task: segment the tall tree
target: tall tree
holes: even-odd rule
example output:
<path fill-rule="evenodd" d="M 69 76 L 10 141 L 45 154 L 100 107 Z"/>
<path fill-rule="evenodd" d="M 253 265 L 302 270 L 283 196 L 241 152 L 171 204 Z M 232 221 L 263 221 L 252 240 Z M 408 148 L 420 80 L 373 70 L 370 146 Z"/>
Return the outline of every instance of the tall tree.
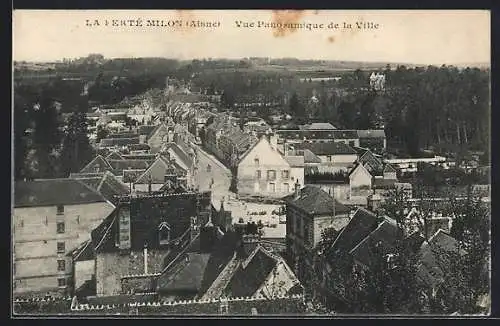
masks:
<path fill-rule="evenodd" d="M 36 157 L 38 161 L 39 173 L 38 177 L 43 178 L 49 178 L 54 177 L 57 172 L 57 161 L 58 153 L 57 151 L 60 145 L 61 135 L 59 127 L 59 115 L 55 105 L 54 99 L 51 93 L 43 91 L 34 110 L 35 129 L 33 135 L 33 145 L 36 153 Z"/>
<path fill-rule="evenodd" d="M 88 126 L 85 112 L 76 111 L 70 116 L 64 136 L 62 152 L 62 171 L 66 177 L 72 172 L 78 172 L 86 162 L 90 161 L 94 153 L 89 141 L 88 134 Z"/>

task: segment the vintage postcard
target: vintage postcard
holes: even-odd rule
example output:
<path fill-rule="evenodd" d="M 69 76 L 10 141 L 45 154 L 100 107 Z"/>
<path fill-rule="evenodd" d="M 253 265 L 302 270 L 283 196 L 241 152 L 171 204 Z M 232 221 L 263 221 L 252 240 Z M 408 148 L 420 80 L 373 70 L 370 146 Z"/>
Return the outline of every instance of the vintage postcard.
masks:
<path fill-rule="evenodd" d="M 14 318 L 68 316 L 159 317 L 184 316 L 331 316 L 461 316 L 490 314 L 490 169 L 490 11 L 483 10 L 67 10 L 13 10 L 13 70 L 12 273 L 12 313 Z"/>

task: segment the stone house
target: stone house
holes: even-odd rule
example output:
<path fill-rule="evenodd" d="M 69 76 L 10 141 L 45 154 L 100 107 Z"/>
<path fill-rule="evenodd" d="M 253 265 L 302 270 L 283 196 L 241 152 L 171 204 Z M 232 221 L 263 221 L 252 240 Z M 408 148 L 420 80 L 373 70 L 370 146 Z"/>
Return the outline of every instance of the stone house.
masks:
<path fill-rule="evenodd" d="M 87 240 L 91 230 L 102 222 L 115 206 L 100 193 L 78 180 L 71 179 L 49 179 L 30 181 L 19 181 L 15 183 L 14 194 L 14 206 L 12 219 L 13 225 L 13 258 L 14 264 L 13 285 L 15 294 L 30 292 L 56 292 L 69 293 L 71 289 L 71 260 L 65 254 Z"/>
<path fill-rule="evenodd" d="M 294 193 L 284 198 L 286 205 L 286 236 L 287 260 L 294 269 L 295 273 L 304 286 L 310 285 L 309 283 L 312 279 L 310 274 L 313 269 L 313 260 L 315 247 L 319 244 L 322 239 L 322 232 L 327 229 L 332 228 L 338 231 L 342 229 L 349 221 L 349 215 L 350 209 L 337 201 L 332 197 L 317 187 L 311 186 L 306 186 L 301 189 L 297 184 Z"/>
<path fill-rule="evenodd" d="M 242 156 L 237 169 L 237 181 L 238 193 L 244 195 L 254 195 L 276 197 L 280 198 L 288 194 L 292 191 L 292 186 L 297 182 L 303 182 L 303 172 L 296 172 L 294 176 L 291 175 L 292 166 L 270 143 L 267 136 L 262 136 L 260 140 Z M 300 167 L 294 165 L 294 169 L 300 170 Z"/>

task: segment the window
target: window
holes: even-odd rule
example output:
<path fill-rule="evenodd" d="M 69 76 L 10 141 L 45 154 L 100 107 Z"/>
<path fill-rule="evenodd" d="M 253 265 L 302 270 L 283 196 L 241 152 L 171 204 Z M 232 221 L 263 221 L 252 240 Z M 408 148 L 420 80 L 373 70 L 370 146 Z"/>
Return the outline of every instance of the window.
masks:
<path fill-rule="evenodd" d="M 61 215 L 64 214 L 64 205 L 57 205 L 57 215 Z"/>
<path fill-rule="evenodd" d="M 59 253 L 64 254 L 65 252 L 65 243 L 63 242 L 57 242 L 57 253 Z"/>
<path fill-rule="evenodd" d="M 270 180 L 275 180 L 276 178 L 276 171 L 274 170 L 268 170 L 267 173 L 267 179 Z"/>
<path fill-rule="evenodd" d="M 355 141 L 349 141 L 349 145 L 352 147 L 356 146 L 355 145 Z"/>
<path fill-rule="evenodd" d="M 256 177 L 257 179 L 261 179 L 261 172 L 262 171 L 258 170 L 256 172 Z"/>
<path fill-rule="evenodd" d="M 282 178 L 284 179 L 288 179 L 289 177 L 289 171 L 287 170 L 283 170 L 282 173 Z"/>
<path fill-rule="evenodd" d="M 331 162 L 332 160 L 332 158 L 329 154 L 327 157 L 327 162 Z"/>
<path fill-rule="evenodd" d="M 64 278 L 58 278 L 58 286 L 61 287 L 65 287 L 66 285 L 66 279 Z"/>
<path fill-rule="evenodd" d="M 288 183 L 284 183 L 283 186 L 283 192 L 287 193 L 291 190 L 289 190 L 289 185 Z"/>
<path fill-rule="evenodd" d="M 254 161 L 255 165 L 257 165 L 258 167 L 259 163 L 260 163 L 258 158 L 255 158 Z"/>
<path fill-rule="evenodd" d="M 270 183 L 269 186 L 269 191 L 273 193 L 276 192 L 276 184 L 274 183 Z"/>
<path fill-rule="evenodd" d="M 170 241 L 170 226 L 165 222 L 161 222 L 158 228 L 159 236 L 159 241 L 160 245 L 168 244 Z"/>
<path fill-rule="evenodd" d="M 60 271 L 64 271 L 66 270 L 65 261 L 66 260 L 59 260 L 57 261 L 58 269 L 56 270 Z"/>
<path fill-rule="evenodd" d="M 57 225 L 57 233 L 62 234 L 60 233 L 65 233 L 65 223 L 63 222 L 58 222 Z"/>

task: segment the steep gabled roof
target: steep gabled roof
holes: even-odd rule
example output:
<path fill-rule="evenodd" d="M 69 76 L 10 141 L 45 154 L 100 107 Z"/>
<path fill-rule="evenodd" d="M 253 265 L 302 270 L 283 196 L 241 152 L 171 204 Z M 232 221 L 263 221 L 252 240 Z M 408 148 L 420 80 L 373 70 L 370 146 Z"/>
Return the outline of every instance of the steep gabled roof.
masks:
<path fill-rule="evenodd" d="M 120 160 L 124 158 L 116 151 L 112 151 L 107 157 L 106 155 L 106 160 Z"/>
<path fill-rule="evenodd" d="M 16 181 L 15 185 L 14 194 L 15 202 L 13 207 L 30 207 L 45 206 L 68 205 L 75 205 L 102 202 L 106 202 L 106 199 L 98 192 L 76 179 L 43 179 L 45 180 L 25 181 Z"/>
<path fill-rule="evenodd" d="M 398 171 L 390 164 L 386 163 L 384 166 L 383 173 L 395 173 Z"/>
<path fill-rule="evenodd" d="M 274 270 L 278 262 L 275 258 L 270 255 L 265 249 L 260 246 L 259 245 L 249 257 L 238 269 L 227 286 L 232 296 L 241 297 L 253 296 L 266 280 L 271 272 Z"/>
<path fill-rule="evenodd" d="M 99 155 L 97 155 L 93 160 L 88 163 L 85 167 L 80 170 L 80 173 L 95 173 L 95 169 L 96 165 L 98 167 L 100 172 L 102 172 L 106 170 L 110 170 L 113 168 L 112 167 L 109 163 L 103 156 Z"/>
<path fill-rule="evenodd" d="M 438 230 L 430 239 L 422 244 L 420 251 L 421 265 L 418 272 L 418 276 L 423 282 L 432 287 L 437 285 L 442 282 L 444 274 L 442 267 L 447 265 L 446 254 L 451 253 L 459 253 L 459 248 L 458 241 L 442 230 Z"/>
<path fill-rule="evenodd" d="M 334 130 L 333 133 L 334 135 L 334 139 L 356 139 L 358 138 L 358 134 L 356 130 Z"/>
<path fill-rule="evenodd" d="M 207 265 L 211 254 L 189 253 L 172 269 L 162 274 L 158 279 L 158 291 L 190 291 L 198 293 L 201 288 L 201 285 L 205 271 Z"/>
<path fill-rule="evenodd" d="M 285 201 L 290 204 L 301 209 L 309 214 L 316 215 L 324 215 L 333 214 L 334 210 L 333 204 L 335 207 L 335 214 L 344 214 L 350 211 L 348 207 L 340 203 L 323 190 L 318 187 L 307 185 L 300 190 L 300 195 L 296 199 L 294 193 L 285 197 Z"/>
<path fill-rule="evenodd" d="M 318 156 L 308 149 L 305 149 L 303 152 L 304 158 L 304 162 L 307 163 L 319 163 L 323 162 L 321 160 Z"/>
<path fill-rule="evenodd" d="M 123 159 L 121 160 L 110 160 L 108 161 L 111 166 L 116 173 L 114 174 L 121 174 L 121 171 L 126 170 L 136 170 L 147 169 L 152 162 L 151 160 Z"/>
<path fill-rule="evenodd" d="M 359 207 L 349 222 L 341 231 L 332 245 L 331 249 L 333 253 L 340 252 L 346 253 L 350 251 L 376 228 L 378 224 L 377 221 L 377 217 L 374 213 Z"/>
<path fill-rule="evenodd" d="M 158 156 L 158 158 L 149 166 L 147 170 L 146 170 L 134 181 L 137 183 L 149 183 L 149 177 L 152 173 L 153 169 L 158 168 L 156 167 L 161 167 L 165 169 L 165 171 L 169 170 L 173 170 L 177 176 L 183 175 L 187 172 L 180 165 L 175 162 L 168 162 L 163 156 Z M 164 183 L 164 175 L 160 179 L 153 177 L 151 181 L 154 183 Z"/>
<path fill-rule="evenodd" d="M 371 266 L 373 262 L 373 259 L 378 259 L 376 251 L 374 252 L 376 246 L 380 253 L 386 254 L 391 253 L 395 250 L 397 241 L 402 239 L 403 234 L 401 229 L 397 226 L 395 221 L 391 221 L 387 218 L 374 230 L 354 248 L 350 252 L 354 259 L 366 266 Z"/>

